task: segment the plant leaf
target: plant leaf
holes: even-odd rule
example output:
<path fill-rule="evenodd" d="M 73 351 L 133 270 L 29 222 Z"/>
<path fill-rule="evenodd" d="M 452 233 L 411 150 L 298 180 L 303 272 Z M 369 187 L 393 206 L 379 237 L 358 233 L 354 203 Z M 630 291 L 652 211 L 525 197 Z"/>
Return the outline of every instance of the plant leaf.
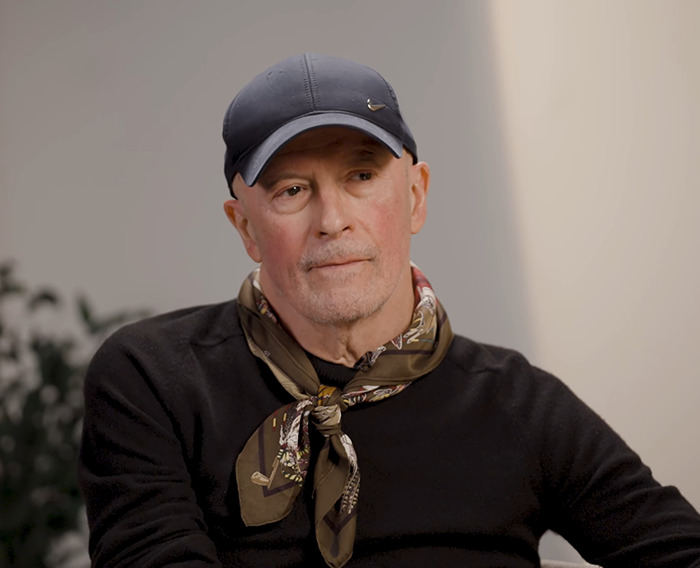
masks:
<path fill-rule="evenodd" d="M 91 333 L 95 325 L 91 307 L 86 297 L 82 294 L 77 297 L 76 302 L 77 303 L 78 311 L 83 323 Z"/>
<path fill-rule="evenodd" d="M 29 300 L 28 305 L 28 309 L 33 312 L 34 311 L 43 304 L 50 304 L 48 305 L 56 306 L 60 304 L 60 300 L 58 294 L 54 291 L 48 288 L 43 288 L 34 293 Z"/>
<path fill-rule="evenodd" d="M 11 259 L 3 263 L 0 267 L 0 297 L 12 294 L 20 294 L 26 292 L 26 287 L 13 278 L 14 263 Z"/>

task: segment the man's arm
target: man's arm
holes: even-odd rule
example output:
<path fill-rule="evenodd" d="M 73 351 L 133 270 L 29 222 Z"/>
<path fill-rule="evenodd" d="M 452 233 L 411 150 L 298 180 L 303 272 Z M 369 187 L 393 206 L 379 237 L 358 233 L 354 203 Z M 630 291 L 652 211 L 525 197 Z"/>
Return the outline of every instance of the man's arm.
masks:
<path fill-rule="evenodd" d="M 91 535 L 90 550 L 94 568 L 111 568 L 131 566 L 168 567 L 220 567 L 215 546 L 207 534 L 202 511 L 198 504 L 185 461 L 182 445 L 176 434 L 175 425 L 139 356 L 139 345 L 131 346 L 123 340 L 124 333 L 117 332 L 98 352 L 90 365 L 85 384 L 86 409 L 79 463 L 79 478 L 86 502 Z"/>
<path fill-rule="evenodd" d="M 650 470 L 616 433 L 594 412 L 583 403 L 564 384 L 543 372 L 538 399 L 529 400 L 528 420 L 536 436 L 530 440 L 543 468 L 546 498 L 545 503 L 552 529 L 564 536 L 588 561 L 607 567 L 643 566 L 648 567 L 700 567 L 700 515 L 681 495 L 675 487 L 664 487 L 653 478 Z"/>

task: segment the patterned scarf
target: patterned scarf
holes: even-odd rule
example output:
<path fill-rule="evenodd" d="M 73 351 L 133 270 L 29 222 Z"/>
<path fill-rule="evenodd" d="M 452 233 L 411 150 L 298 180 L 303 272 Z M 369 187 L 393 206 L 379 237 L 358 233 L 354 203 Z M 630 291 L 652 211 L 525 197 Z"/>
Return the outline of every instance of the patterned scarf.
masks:
<path fill-rule="evenodd" d="M 259 526 L 281 520 L 289 513 L 307 476 L 311 451 L 309 424 L 323 435 L 325 442 L 318 455 L 313 473 L 316 540 L 326 563 L 333 568 L 341 568 L 351 558 L 356 532 L 356 518 L 360 479 L 357 457 L 351 439 L 341 431 L 341 412 L 359 403 L 377 402 L 400 393 L 413 381 L 437 367 L 442 360 L 452 340 L 452 333 L 446 313 L 438 302 L 428 281 L 416 265 L 411 266 L 416 299 L 412 323 L 405 332 L 362 358 L 355 375 L 342 389 L 322 384 L 302 347 L 282 328 L 263 294 L 258 281 L 259 268 L 243 282 L 238 299 L 238 312 L 251 352 L 266 363 L 280 383 L 296 400 L 273 413 L 254 432 L 237 458 L 236 471 L 242 518 L 246 526 Z"/>

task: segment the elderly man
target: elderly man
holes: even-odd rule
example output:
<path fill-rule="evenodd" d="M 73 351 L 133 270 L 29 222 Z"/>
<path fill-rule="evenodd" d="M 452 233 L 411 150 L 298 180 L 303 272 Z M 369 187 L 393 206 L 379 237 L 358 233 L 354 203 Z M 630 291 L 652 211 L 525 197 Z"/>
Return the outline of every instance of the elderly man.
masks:
<path fill-rule="evenodd" d="M 232 101 L 224 120 L 225 174 L 233 198 L 223 206 L 251 258 L 261 265 L 244 281 L 237 300 L 163 315 L 125 327 L 109 339 L 94 358 L 86 382 L 86 412 L 80 467 L 91 530 L 91 553 L 95 567 L 150 566 L 404 566 L 539 567 L 538 541 L 548 528 L 561 533 L 590 561 L 609 567 L 700 566 L 700 516 L 674 488 L 660 486 L 632 450 L 557 379 L 531 366 L 520 354 L 453 335 L 446 314 L 426 277 L 410 260 L 410 239 L 424 224 L 430 173 L 401 114 L 392 88 L 375 70 L 345 60 L 307 54 L 287 59 L 254 78 Z"/>

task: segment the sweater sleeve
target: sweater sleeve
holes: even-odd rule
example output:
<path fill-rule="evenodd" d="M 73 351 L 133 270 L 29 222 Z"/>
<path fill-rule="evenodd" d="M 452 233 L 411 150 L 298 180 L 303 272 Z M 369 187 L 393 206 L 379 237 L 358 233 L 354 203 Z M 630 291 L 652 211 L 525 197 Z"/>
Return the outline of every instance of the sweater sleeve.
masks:
<path fill-rule="evenodd" d="M 548 515 L 550 528 L 568 540 L 587 561 L 609 568 L 636 566 L 674 568 L 700 567 L 700 516 L 675 487 L 661 486 L 653 477 L 650 470 L 616 433 L 597 415 L 556 378 L 535 368 L 535 388 L 522 400 L 523 406 L 517 411 L 527 423 L 525 431 L 541 465 L 544 478 L 543 503 Z"/>
<path fill-rule="evenodd" d="M 95 356 L 88 370 L 85 386 L 86 410 L 78 468 L 79 478 L 86 502 L 90 532 L 90 552 L 94 568 L 112 568 L 132 566 L 201 568 L 205 567 L 220 567 L 215 546 L 208 536 L 202 511 L 198 505 L 175 424 L 169 415 L 158 388 L 149 375 L 152 371 L 144 361 L 148 359 L 148 346 L 141 345 L 123 330 L 107 340 Z"/>

